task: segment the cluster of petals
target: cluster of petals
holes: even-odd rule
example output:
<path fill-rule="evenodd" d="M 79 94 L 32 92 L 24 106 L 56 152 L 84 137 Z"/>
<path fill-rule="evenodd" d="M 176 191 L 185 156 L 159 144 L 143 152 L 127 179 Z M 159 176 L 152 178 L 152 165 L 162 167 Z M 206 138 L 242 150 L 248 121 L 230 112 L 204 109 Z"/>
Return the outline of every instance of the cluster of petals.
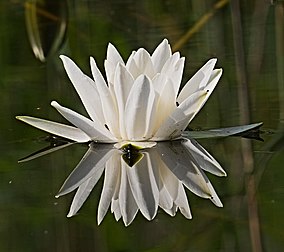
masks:
<path fill-rule="evenodd" d="M 173 140 L 179 138 L 187 126 L 202 107 L 209 97 L 217 84 L 222 74 L 222 69 L 214 69 L 217 59 L 211 59 L 186 83 L 179 93 L 185 60 L 178 52 L 172 53 L 169 43 L 165 38 L 158 46 L 151 55 L 143 48 L 133 51 L 125 63 L 119 53 L 113 45 L 109 43 L 105 65 L 106 81 L 96 64 L 94 58 L 90 58 L 92 78 L 83 73 L 71 59 L 65 56 L 61 56 L 65 69 L 83 104 L 90 118 L 82 115 L 53 101 L 51 105 L 74 126 L 68 125 L 28 116 L 18 116 L 17 118 L 33 126 L 59 136 L 78 142 L 87 142 L 92 141 L 104 143 L 116 143 L 116 147 L 120 148 L 125 142 L 139 142 L 142 146 L 150 147 L 157 141 Z"/>
<path fill-rule="evenodd" d="M 178 210 L 186 219 L 191 219 L 192 217 L 187 195 L 186 196 L 185 187 L 199 197 L 209 199 L 218 207 L 222 207 L 222 204 L 210 181 L 204 172 L 206 171 L 218 176 L 226 176 L 226 173 L 219 164 L 198 142 L 193 139 L 182 140 L 159 142 L 155 147 L 143 150 L 141 152 L 142 157 L 130 167 L 123 158 L 123 153 L 107 144 L 98 144 L 92 143 L 84 156 L 77 166 L 68 177 L 61 188 L 57 196 L 58 197 L 76 190 L 68 215 L 68 217 L 76 215 L 103 174 L 104 172 L 104 181 L 99 203 L 98 207 L 97 218 L 98 224 L 100 224 L 108 212 L 109 208 L 117 221 L 121 219 L 127 227 L 132 222 L 139 211 L 148 220 L 154 219 L 158 211 L 159 207 L 171 216 L 175 216 Z"/>

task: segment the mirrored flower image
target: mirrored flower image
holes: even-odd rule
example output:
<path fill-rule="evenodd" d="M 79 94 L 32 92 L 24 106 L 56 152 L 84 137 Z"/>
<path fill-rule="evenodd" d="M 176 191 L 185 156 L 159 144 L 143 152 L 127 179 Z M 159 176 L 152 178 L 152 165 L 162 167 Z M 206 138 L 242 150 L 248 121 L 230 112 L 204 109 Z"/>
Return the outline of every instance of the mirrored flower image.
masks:
<path fill-rule="evenodd" d="M 206 171 L 218 176 L 226 176 L 225 172 L 214 158 L 200 145 L 194 140 L 179 140 L 168 142 L 160 142 L 154 147 L 149 149 L 137 151 L 134 149 L 127 153 L 111 147 L 111 145 L 98 144 L 92 143 L 85 155 L 64 183 L 57 196 L 58 197 L 77 190 L 68 214 L 68 217 L 75 215 L 81 207 L 104 172 L 104 183 L 100 198 L 97 215 L 97 221 L 99 225 L 110 208 L 117 221 L 122 219 L 126 226 L 132 222 L 139 210 L 147 220 L 152 220 L 156 215 L 159 207 L 171 216 L 175 216 L 178 210 L 188 219 L 192 218 L 191 211 L 184 187 L 188 189 L 193 193 L 200 197 L 210 199 L 218 208 L 223 206 L 213 187 L 205 173 Z"/>

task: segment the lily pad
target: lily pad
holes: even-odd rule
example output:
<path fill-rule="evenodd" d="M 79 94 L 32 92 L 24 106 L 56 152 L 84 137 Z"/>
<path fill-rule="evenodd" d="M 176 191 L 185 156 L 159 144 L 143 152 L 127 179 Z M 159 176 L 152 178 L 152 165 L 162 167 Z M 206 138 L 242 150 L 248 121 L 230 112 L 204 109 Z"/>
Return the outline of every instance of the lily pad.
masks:
<path fill-rule="evenodd" d="M 223 128 L 206 130 L 194 131 L 186 131 L 182 133 L 182 137 L 189 139 L 196 139 L 211 138 L 215 138 L 233 136 L 241 136 L 248 137 L 249 134 L 247 134 L 248 132 L 257 130 L 259 127 L 263 125 L 262 121 L 261 123 L 257 123 L 253 124 L 238 126 Z"/>

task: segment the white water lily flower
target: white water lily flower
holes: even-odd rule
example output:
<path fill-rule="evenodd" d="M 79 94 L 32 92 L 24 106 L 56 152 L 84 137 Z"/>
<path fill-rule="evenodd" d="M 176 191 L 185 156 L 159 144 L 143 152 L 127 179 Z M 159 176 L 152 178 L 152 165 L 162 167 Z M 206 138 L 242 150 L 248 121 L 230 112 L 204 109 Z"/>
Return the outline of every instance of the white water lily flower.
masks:
<path fill-rule="evenodd" d="M 61 56 L 65 69 L 81 100 L 90 118 L 84 116 L 53 101 L 51 105 L 55 108 L 75 127 L 28 116 L 17 116 L 18 119 L 47 132 L 78 142 L 86 142 L 93 141 L 103 143 L 116 143 L 115 147 L 119 148 L 128 143 L 145 148 L 152 147 L 158 141 L 178 139 L 187 126 L 202 107 L 209 97 L 217 84 L 222 74 L 222 69 L 214 69 L 217 59 L 211 59 L 186 83 L 183 89 L 179 92 L 185 60 L 178 52 L 172 53 L 169 43 L 165 38 L 151 56 L 145 49 L 141 48 L 133 52 L 125 63 L 114 46 L 109 44 L 105 63 L 106 81 L 97 67 L 95 60 L 91 57 L 90 62 L 93 79 L 84 74 L 71 59 L 65 56 Z"/>

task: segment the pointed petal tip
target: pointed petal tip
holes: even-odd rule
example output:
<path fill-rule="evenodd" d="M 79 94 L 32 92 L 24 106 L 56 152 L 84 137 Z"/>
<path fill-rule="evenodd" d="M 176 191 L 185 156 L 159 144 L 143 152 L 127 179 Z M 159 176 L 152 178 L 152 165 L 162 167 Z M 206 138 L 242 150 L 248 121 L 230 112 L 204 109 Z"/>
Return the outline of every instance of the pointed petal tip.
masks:
<path fill-rule="evenodd" d="M 59 57 L 63 63 L 65 69 L 66 67 L 65 68 L 66 64 L 70 63 L 74 63 L 73 62 L 68 56 L 64 55 L 60 55 Z"/>
<path fill-rule="evenodd" d="M 94 57 L 90 56 L 90 64 L 95 64 L 96 66 L 96 62 L 94 58 Z"/>
<path fill-rule="evenodd" d="M 22 119 L 26 116 L 16 116 L 14 117 L 18 120 L 24 120 Z"/>
<path fill-rule="evenodd" d="M 56 107 L 60 106 L 59 105 L 59 103 L 55 101 L 52 101 L 51 104 L 51 106 Z"/>
<path fill-rule="evenodd" d="M 167 38 L 164 38 L 162 42 L 163 43 L 169 44 L 169 42 Z"/>

